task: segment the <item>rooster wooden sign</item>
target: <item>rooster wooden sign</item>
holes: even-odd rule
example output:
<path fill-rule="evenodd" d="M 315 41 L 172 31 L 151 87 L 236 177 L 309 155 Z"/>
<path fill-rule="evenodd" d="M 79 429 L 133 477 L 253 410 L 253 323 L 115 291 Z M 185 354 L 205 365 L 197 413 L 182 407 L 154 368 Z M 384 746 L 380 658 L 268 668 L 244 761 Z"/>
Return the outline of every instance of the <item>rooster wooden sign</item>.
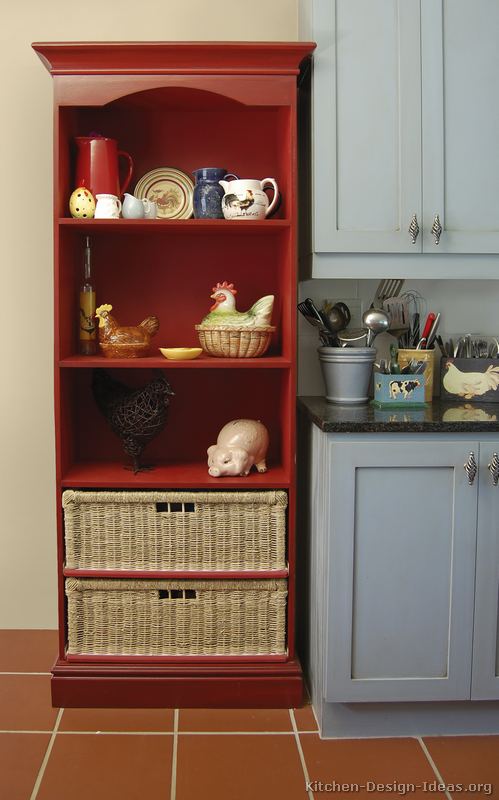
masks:
<path fill-rule="evenodd" d="M 499 359 L 464 359 L 442 359 L 442 370 L 441 377 L 442 389 L 441 396 L 445 399 L 455 399 L 462 398 L 479 402 L 488 402 L 499 403 Z"/>

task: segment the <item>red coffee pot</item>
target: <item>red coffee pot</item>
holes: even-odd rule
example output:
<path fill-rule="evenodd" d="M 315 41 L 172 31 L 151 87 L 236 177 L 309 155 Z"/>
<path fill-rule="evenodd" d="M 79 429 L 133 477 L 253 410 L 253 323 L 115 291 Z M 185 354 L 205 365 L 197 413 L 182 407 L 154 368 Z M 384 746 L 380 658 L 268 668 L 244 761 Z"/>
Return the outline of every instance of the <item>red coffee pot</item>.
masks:
<path fill-rule="evenodd" d="M 127 189 L 131 179 L 133 168 L 133 162 L 131 157 L 128 153 L 118 150 L 116 140 L 98 135 L 84 137 L 75 137 L 77 148 L 75 186 L 84 186 L 90 190 L 94 196 L 98 194 L 111 194 L 121 197 Z M 128 160 L 128 172 L 121 186 L 119 180 L 118 159 L 119 155 Z"/>

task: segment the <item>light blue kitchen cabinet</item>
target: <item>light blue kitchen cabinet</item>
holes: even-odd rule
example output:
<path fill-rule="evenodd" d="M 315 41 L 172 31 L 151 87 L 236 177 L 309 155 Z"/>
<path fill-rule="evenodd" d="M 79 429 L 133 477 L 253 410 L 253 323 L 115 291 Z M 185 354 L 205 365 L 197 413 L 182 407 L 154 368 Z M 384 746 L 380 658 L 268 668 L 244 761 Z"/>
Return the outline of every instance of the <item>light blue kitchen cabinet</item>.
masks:
<path fill-rule="evenodd" d="M 418 700 L 458 700 L 470 697 L 476 543 L 477 481 L 470 485 L 463 465 L 472 451 L 478 460 L 478 442 L 420 441 L 410 436 L 402 441 L 388 441 L 375 437 L 361 441 L 337 441 L 328 434 L 325 455 L 327 473 L 324 514 L 327 548 L 324 556 L 327 572 L 324 698 L 332 702 L 372 702 Z"/>
<path fill-rule="evenodd" d="M 423 175 L 423 214 L 422 235 L 424 252 L 455 253 L 499 253 L 499 108 L 497 87 L 499 82 L 499 3 L 495 0 L 421 0 Z M 438 246 L 432 230 L 437 214 L 442 230 Z"/>
<path fill-rule="evenodd" d="M 475 615 L 472 672 L 472 698 L 478 700 L 499 700 L 499 488 L 498 484 L 499 468 L 499 442 L 485 441 L 480 444 L 480 469 L 476 566 L 476 584 Z"/>
<path fill-rule="evenodd" d="M 478 416 L 477 425 L 450 422 L 440 410 L 433 411 L 437 424 L 417 417 L 403 421 L 415 428 L 400 431 L 401 418 L 394 419 L 399 432 L 386 431 L 387 417 L 365 422 L 366 414 L 359 415 L 356 409 L 329 409 L 314 398 L 302 398 L 299 437 L 301 584 L 304 611 L 301 653 L 306 669 L 312 702 L 322 737 L 407 736 L 454 734 L 499 734 L 499 432 L 496 415 L 490 414 L 491 430 L 485 430 Z M 321 426 L 336 425 L 340 430 L 325 432 Z M 417 430 L 418 423 L 435 431 Z"/>
<path fill-rule="evenodd" d="M 499 434 L 481 437 L 471 434 L 325 433 L 310 423 L 308 448 L 301 444 L 301 468 L 309 481 L 308 629 L 308 671 L 312 700 L 323 736 L 415 735 L 446 733 L 498 733 L 499 660 Z"/>
<path fill-rule="evenodd" d="M 318 41 L 313 66 L 312 117 L 313 144 L 312 149 L 312 277 L 375 277 L 362 262 L 328 259 L 327 254 L 380 253 L 420 254 L 420 258 L 402 262 L 398 272 L 407 276 L 456 277 L 456 267 L 441 259 L 436 265 L 429 259 L 421 273 L 421 252 L 437 256 L 443 253 L 499 253 L 499 107 L 496 88 L 499 80 L 499 3 L 495 0 L 483 0 L 478 4 L 464 0 L 300 0 L 301 36 Z"/>
<path fill-rule="evenodd" d="M 420 23 L 419 0 L 305 0 L 303 11 L 313 15 L 310 33 L 317 42 L 313 66 L 313 237 L 315 252 L 410 252 L 421 247 L 421 239 L 413 245 L 407 230 L 414 214 L 421 220 L 421 76 L 419 39 Z"/>

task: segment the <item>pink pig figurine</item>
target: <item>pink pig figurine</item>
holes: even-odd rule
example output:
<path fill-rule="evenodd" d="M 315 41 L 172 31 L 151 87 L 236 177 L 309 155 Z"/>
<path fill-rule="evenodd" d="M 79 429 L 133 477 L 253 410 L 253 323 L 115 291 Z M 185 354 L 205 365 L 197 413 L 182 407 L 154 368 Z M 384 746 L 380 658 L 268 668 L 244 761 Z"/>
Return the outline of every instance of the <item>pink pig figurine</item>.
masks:
<path fill-rule="evenodd" d="M 221 430 L 217 439 L 217 444 L 208 447 L 208 474 L 213 477 L 232 476 L 247 476 L 251 469 L 254 464 L 259 473 L 267 472 L 266 457 L 269 444 L 269 436 L 266 427 L 259 421 L 247 419 L 237 419 L 226 424 Z"/>

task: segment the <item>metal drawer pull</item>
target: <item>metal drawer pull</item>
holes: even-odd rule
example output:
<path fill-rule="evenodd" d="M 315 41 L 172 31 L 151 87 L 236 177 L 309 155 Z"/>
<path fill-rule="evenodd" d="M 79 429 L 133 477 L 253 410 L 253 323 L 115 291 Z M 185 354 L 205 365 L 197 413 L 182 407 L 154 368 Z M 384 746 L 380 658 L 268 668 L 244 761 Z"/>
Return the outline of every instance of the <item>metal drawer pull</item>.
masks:
<path fill-rule="evenodd" d="M 497 486 L 499 482 L 499 458 L 497 453 L 493 453 L 493 456 L 490 463 L 487 466 L 490 473 L 493 486 Z"/>
<path fill-rule="evenodd" d="M 440 221 L 439 216 L 437 213 L 434 218 L 433 224 L 431 230 L 431 232 L 434 237 L 434 241 L 435 245 L 439 245 L 441 235 L 443 230 Z"/>
<path fill-rule="evenodd" d="M 468 482 L 470 486 L 473 485 L 478 469 L 474 454 L 471 450 L 468 460 L 464 465 L 464 469 L 466 473 L 468 478 Z"/>
<path fill-rule="evenodd" d="M 417 219 L 417 215 L 415 213 L 411 220 L 411 222 L 408 230 L 411 237 L 412 244 L 416 244 L 416 241 L 418 237 L 420 230 Z"/>

